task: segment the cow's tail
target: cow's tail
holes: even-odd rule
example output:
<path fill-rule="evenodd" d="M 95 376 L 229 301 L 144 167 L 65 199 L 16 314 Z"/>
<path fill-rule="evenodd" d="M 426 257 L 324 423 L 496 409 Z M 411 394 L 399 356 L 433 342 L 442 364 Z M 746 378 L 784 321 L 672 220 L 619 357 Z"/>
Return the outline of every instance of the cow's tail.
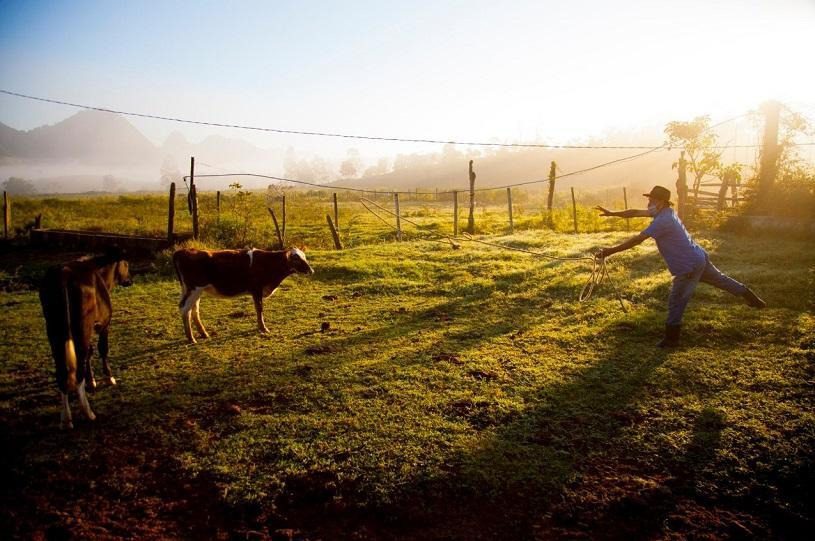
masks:
<path fill-rule="evenodd" d="M 66 337 L 64 345 L 64 358 L 66 370 L 66 382 L 68 390 L 77 390 L 77 370 L 78 364 L 73 337 L 70 296 L 67 283 L 63 281 L 62 286 L 62 290 L 65 306 L 65 319 Z"/>
<path fill-rule="evenodd" d="M 179 251 L 177 251 L 173 253 L 172 258 L 173 265 L 177 278 L 182 285 L 183 287 L 184 283 L 178 265 Z"/>

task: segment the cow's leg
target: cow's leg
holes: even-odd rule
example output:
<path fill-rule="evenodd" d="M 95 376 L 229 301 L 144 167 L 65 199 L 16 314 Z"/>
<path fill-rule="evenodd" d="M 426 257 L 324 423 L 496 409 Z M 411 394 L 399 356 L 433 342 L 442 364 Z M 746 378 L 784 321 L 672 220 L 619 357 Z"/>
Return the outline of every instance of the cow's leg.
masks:
<path fill-rule="evenodd" d="M 94 376 L 92 364 L 93 345 L 89 345 L 86 355 L 85 366 L 85 376 L 87 383 L 88 381 L 87 387 L 90 392 L 94 392 L 97 387 L 97 383 Z"/>
<path fill-rule="evenodd" d="M 182 301 L 180 307 L 184 329 L 188 342 L 193 343 L 197 343 L 192 333 L 191 325 L 192 313 L 195 305 L 203 292 L 203 288 L 196 288 L 187 291 L 187 293 L 182 297 Z"/>
<path fill-rule="evenodd" d="M 192 333 L 191 328 L 191 311 L 182 308 L 182 320 L 186 337 L 189 343 L 197 343 Z"/>
<path fill-rule="evenodd" d="M 85 381 L 81 382 L 77 388 L 79 399 L 80 407 L 87 418 L 92 421 L 96 418 L 95 414 L 91 410 L 85 390 Z"/>
<path fill-rule="evenodd" d="M 179 303 L 179 308 L 182 318 L 182 322 L 185 334 L 189 343 L 195 343 L 195 340 L 192 334 L 190 326 L 190 316 L 189 311 L 187 308 L 187 302 L 191 292 L 189 288 L 182 282 L 182 291 Z"/>
<path fill-rule="evenodd" d="M 263 299 L 262 295 L 253 295 L 253 299 L 257 317 L 257 324 L 259 332 L 263 334 L 267 334 L 270 332 L 265 323 L 263 316 Z"/>
<path fill-rule="evenodd" d="M 192 318 L 202 338 L 209 338 L 210 336 L 203 325 L 200 318 L 200 313 L 199 309 L 200 305 L 200 298 L 198 298 L 195 303 L 192 310 Z"/>
<path fill-rule="evenodd" d="M 75 359 L 71 362 L 68 361 L 76 356 L 73 339 L 69 335 L 62 344 L 61 339 L 55 336 L 53 328 L 48 327 L 49 338 L 55 363 L 55 369 L 57 385 L 60 393 L 61 401 L 60 429 L 73 429 L 72 416 L 69 401 L 69 379 L 75 378 L 77 374 L 71 372 L 69 365 L 75 363 Z"/>
<path fill-rule="evenodd" d="M 72 416 L 71 411 L 69 403 L 69 398 L 67 392 L 60 391 L 62 404 L 61 414 L 60 429 L 73 429 Z"/>
<path fill-rule="evenodd" d="M 108 329 L 99 332 L 98 349 L 102 362 L 103 371 L 110 385 L 116 385 L 116 381 L 112 374 L 108 361 L 109 348 L 108 335 Z"/>

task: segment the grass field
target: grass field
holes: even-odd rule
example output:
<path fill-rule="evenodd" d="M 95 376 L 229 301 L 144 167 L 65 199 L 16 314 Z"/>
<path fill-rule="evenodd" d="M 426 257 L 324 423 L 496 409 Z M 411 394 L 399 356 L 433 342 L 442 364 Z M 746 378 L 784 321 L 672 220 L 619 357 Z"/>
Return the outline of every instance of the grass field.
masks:
<path fill-rule="evenodd" d="M 164 237 L 167 233 L 167 194 L 131 194 L 127 195 L 90 195 L 13 197 L 11 229 L 23 229 L 38 213 L 43 215 L 42 226 L 48 228 L 104 231 Z M 208 244 L 233 247 L 268 246 L 276 241 L 274 226 L 266 207 L 275 209 L 278 219 L 282 220 L 281 197 L 276 193 L 234 189 L 223 192 L 219 214 L 214 191 L 199 193 L 200 222 L 203 240 Z M 327 249 L 333 246 L 326 222 L 326 215 L 333 215 L 332 191 L 287 191 L 287 243 Z M 367 205 L 392 225 L 386 225 L 359 203 L 360 193 L 339 192 L 340 235 L 344 244 L 350 247 L 391 240 L 394 236 L 392 216 L 372 205 Z M 574 232 L 572 201 L 569 194 L 558 193 L 551 213 L 546 210 L 545 194 L 517 190 L 513 196 L 513 217 L 515 230 L 536 230 L 545 227 L 560 232 Z M 453 203 L 449 194 L 437 200 L 432 196 L 401 195 L 401 215 L 421 226 L 418 232 L 407 223 L 403 224 L 406 234 L 412 230 L 413 238 L 431 232 L 453 234 Z M 622 192 L 617 199 L 603 191 L 579 193 L 576 208 L 579 232 L 618 231 L 644 224 L 641 220 L 606 220 L 590 208 L 596 204 L 623 209 Z M 487 234 L 508 233 L 509 221 L 505 192 L 479 193 L 475 216 L 477 232 Z M 178 192 L 175 202 L 175 233 L 191 233 L 192 225 L 185 193 Z M 459 195 L 459 223 L 462 230 L 467 223 L 466 193 Z M 394 211 L 392 196 L 364 194 L 380 205 Z"/>
<path fill-rule="evenodd" d="M 307 251 L 316 275 L 290 278 L 265 307 L 271 337 L 256 334 L 250 299 L 202 299 L 202 317 L 213 338 L 186 346 L 177 309 L 179 286 L 161 262 L 137 276 L 134 287 L 115 290 L 111 343 L 117 387 L 102 386 L 90 400 L 99 418 L 93 424 L 80 417 L 73 432 L 59 432 L 58 395 L 36 292 L 20 286 L 0 295 L 4 324 L 0 329 L 0 425 L 4 434 L 3 487 L 0 491 L 0 528 L 10 537 L 146 538 L 403 539 L 700 538 L 800 538 L 813 526 L 815 427 L 815 317 L 813 313 L 815 256 L 808 241 L 706 232 L 696 234 L 720 269 L 753 286 L 770 305 L 759 312 L 724 293 L 701 284 L 686 316 L 683 348 L 665 351 L 652 347 L 661 336 L 670 278 L 652 243 L 610 259 L 612 278 L 626 300 L 625 314 L 606 283 L 588 303 L 576 302 L 589 271 L 585 263 L 547 261 L 466 242 L 459 251 L 434 241 L 395 243 L 383 228 L 341 252 L 313 248 Z M 622 230 L 573 235 L 539 229 L 490 239 L 555 255 L 581 255 L 627 237 Z M 24 251 L 3 259 L 6 283 L 45 263 L 43 252 Z"/>

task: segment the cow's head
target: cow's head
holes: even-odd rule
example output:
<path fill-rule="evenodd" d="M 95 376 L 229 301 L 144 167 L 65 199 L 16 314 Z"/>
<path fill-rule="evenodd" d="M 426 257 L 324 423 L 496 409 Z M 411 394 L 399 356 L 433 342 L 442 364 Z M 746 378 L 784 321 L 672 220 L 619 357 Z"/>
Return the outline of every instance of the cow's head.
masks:
<path fill-rule="evenodd" d="M 116 246 L 106 248 L 103 255 L 99 256 L 94 260 L 100 270 L 104 276 L 108 287 L 112 287 L 117 284 L 125 287 L 132 285 L 132 280 L 129 271 L 129 265 L 125 258 L 125 251 Z"/>
<path fill-rule="evenodd" d="M 301 250 L 297 248 L 292 248 L 286 252 L 286 255 L 289 267 L 291 271 L 306 274 L 313 274 L 314 271 L 308 262 L 305 253 Z"/>
<path fill-rule="evenodd" d="M 114 272 L 114 279 L 117 284 L 124 287 L 128 287 L 132 285 L 132 280 L 129 273 L 129 263 L 123 259 L 118 261 L 115 265 Z"/>

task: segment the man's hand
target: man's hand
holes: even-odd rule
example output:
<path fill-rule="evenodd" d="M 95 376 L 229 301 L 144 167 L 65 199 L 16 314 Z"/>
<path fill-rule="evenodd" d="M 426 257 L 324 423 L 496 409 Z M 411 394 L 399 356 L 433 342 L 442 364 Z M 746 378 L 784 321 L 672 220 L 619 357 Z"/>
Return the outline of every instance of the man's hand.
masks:
<path fill-rule="evenodd" d="M 614 253 L 613 249 L 609 248 L 602 248 L 595 253 L 595 257 L 598 258 L 603 259 L 613 254 Z"/>
<path fill-rule="evenodd" d="M 610 216 L 615 216 L 615 213 L 601 206 L 596 206 L 595 209 L 596 210 L 600 211 L 602 217 L 603 216 L 609 217 Z"/>

